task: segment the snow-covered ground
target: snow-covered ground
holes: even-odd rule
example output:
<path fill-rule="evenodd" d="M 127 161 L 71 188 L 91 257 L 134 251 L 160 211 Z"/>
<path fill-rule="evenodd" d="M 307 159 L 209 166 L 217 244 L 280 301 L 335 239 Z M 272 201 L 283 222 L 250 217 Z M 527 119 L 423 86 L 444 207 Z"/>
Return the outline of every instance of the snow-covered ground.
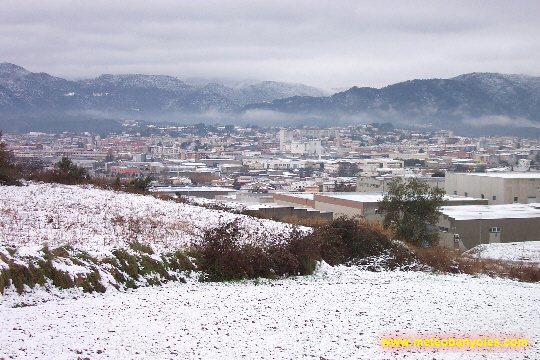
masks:
<path fill-rule="evenodd" d="M 529 241 L 525 242 L 497 243 L 479 245 L 469 250 L 464 254 L 474 257 L 486 259 L 504 260 L 509 261 L 519 262 L 540 264 L 540 241 Z"/>
<path fill-rule="evenodd" d="M 226 283 L 172 283 L 159 287 L 148 287 L 126 292 L 115 292 L 47 302 L 39 305 L 21 308 L 0 307 L 0 358 L 73 359 L 77 358 L 156 359 L 391 359 L 540 359 L 540 284 L 522 283 L 508 280 L 460 275 L 434 275 L 417 272 L 366 272 L 353 268 L 337 267 L 323 269 L 313 276 L 277 281 Z M 521 333 L 528 338 L 530 345 L 525 352 L 488 353 L 484 352 L 416 353 L 383 351 L 379 344 L 381 335 L 397 331 L 410 331 L 425 334 L 448 332 L 479 334 Z"/>
<path fill-rule="evenodd" d="M 331 267 L 322 265 L 315 275 L 274 281 L 265 280 L 225 283 L 201 283 L 188 276 L 186 284 L 174 281 L 160 286 L 85 294 L 79 287 L 64 290 L 40 288 L 18 295 L 11 286 L 0 298 L 0 359 L 17 358 L 61 359 L 92 358 L 141 359 L 387 359 L 395 358 L 418 359 L 536 359 L 540 358 L 540 283 L 522 283 L 510 280 L 462 275 L 436 275 L 420 272 L 367 272 L 355 267 Z M 22 187 L 0 187 L 0 251 L 4 257 L 20 260 L 41 253 L 44 241 L 52 248 L 67 244 L 95 255 L 105 255 L 114 247 L 126 247 L 130 239 L 152 244 L 153 250 L 167 252 L 196 241 L 203 230 L 234 219 L 241 222 L 245 241 L 262 238 L 266 241 L 277 241 L 286 236 L 292 227 L 285 224 L 142 196 L 71 186 L 44 184 L 30 184 Z M 487 334 L 512 333 L 525 335 L 531 344 L 526 351 L 505 353 L 461 352 L 431 354 L 384 351 L 380 345 L 380 337 L 400 330 L 427 336 L 434 333 Z M 67 272 L 86 272 L 72 263 Z M 499 249 L 499 253 L 508 253 L 508 249 Z M 63 269 L 68 265 L 54 262 Z M 14 246 L 2 249 L 2 244 Z"/>
<path fill-rule="evenodd" d="M 223 211 L 210 210 L 201 207 L 160 200 L 153 197 L 109 191 L 88 187 L 30 183 L 21 187 L 0 187 L 0 244 L 9 244 L 19 247 L 41 245 L 46 241 L 51 248 L 68 244 L 78 249 L 87 251 L 96 256 L 114 247 L 122 247 L 129 241 L 136 240 L 150 244 L 157 251 L 176 249 L 196 241 L 204 230 L 235 219 L 240 221 L 245 240 L 262 239 L 269 242 L 278 240 L 287 235 L 292 226 L 273 221 L 258 219 Z"/>

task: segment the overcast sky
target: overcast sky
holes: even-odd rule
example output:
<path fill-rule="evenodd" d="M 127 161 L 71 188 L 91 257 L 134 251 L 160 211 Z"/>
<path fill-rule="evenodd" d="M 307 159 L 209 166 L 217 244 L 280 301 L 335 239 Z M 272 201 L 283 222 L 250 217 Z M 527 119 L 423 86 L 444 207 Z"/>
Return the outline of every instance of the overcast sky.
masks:
<path fill-rule="evenodd" d="M 106 73 L 168 74 L 182 78 L 197 77 L 270 80 L 306 83 L 327 89 L 357 86 L 379 86 L 414 78 L 451 77 L 462 73 L 478 71 L 540 75 L 540 0 L 524 0 L 368 1 L 274 0 L 254 1 L 155 0 L 149 1 L 85 0 L 0 0 L 0 62 L 13 62 L 36 72 L 46 72 L 67 78 L 84 78 Z"/>

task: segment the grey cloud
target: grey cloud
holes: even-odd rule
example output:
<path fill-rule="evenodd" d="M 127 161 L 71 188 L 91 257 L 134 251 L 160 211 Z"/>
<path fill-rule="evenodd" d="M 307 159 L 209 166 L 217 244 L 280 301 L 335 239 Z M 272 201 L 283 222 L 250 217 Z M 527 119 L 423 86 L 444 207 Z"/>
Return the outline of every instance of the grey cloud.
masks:
<path fill-rule="evenodd" d="M 476 118 L 464 119 L 463 123 L 469 126 L 478 127 L 498 126 L 511 127 L 529 127 L 540 128 L 539 124 L 523 118 L 513 118 L 505 116 L 481 116 L 483 117 Z"/>
<path fill-rule="evenodd" d="M 164 74 L 182 77 L 210 77 L 301 82 L 325 88 L 360 86 L 380 86 L 412 78 L 447 77 L 474 71 L 540 74 L 540 41 L 536 34 L 540 33 L 540 2 L 533 0 L 474 0 L 440 1 L 436 0 L 382 1 L 293 1 L 174 0 L 136 1 L 78 1 L 72 0 L 20 1 L 0 0 L 0 61 L 14 62 L 35 71 L 45 71 L 55 75 L 76 78 L 96 76 L 102 73 L 141 73 Z"/>

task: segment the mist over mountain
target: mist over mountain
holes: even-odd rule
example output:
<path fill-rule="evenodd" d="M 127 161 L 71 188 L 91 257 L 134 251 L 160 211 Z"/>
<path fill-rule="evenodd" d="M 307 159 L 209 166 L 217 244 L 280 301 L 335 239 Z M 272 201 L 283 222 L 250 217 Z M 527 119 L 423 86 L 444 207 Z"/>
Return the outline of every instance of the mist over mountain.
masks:
<path fill-rule="evenodd" d="M 177 78 L 169 76 L 132 74 L 120 75 L 105 74 L 93 79 L 72 81 L 52 76 L 45 73 L 33 73 L 15 64 L 1 63 L 0 68 L 0 128 L 12 131 L 32 130 L 35 123 L 39 128 L 48 128 L 42 123 L 69 121 L 103 119 L 121 119 L 126 118 L 159 121 L 185 121 L 186 119 L 203 120 L 214 117 L 229 118 L 240 111 L 242 107 L 248 104 L 268 101 L 298 95 L 322 96 L 324 91 L 301 84 L 293 84 L 268 81 L 251 83 L 230 87 L 218 83 L 198 84 L 188 84 Z"/>
<path fill-rule="evenodd" d="M 449 128 L 474 131 L 479 128 L 540 128 L 540 78 L 522 75 L 509 75 L 494 73 L 470 73 L 447 79 L 412 80 L 391 85 L 380 89 L 364 87 L 355 87 L 328 97 L 295 97 L 275 100 L 268 103 L 252 104 L 245 107 L 245 111 L 266 111 L 323 118 L 332 118 L 351 121 L 389 121 L 396 124 L 423 127 Z"/>
<path fill-rule="evenodd" d="M 228 83 L 193 81 L 185 82 L 172 76 L 131 74 L 123 75 L 102 75 L 93 79 L 72 81 L 42 73 L 33 73 L 14 64 L 4 63 L 0 65 L 0 127 L 8 131 L 22 131 L 55 129 L 62 128 L 63 123 L 70 129 L 90 120 L 99 122 L 102 128 L 109 121 L 117 127 L 121 118 L 177 122 L 218 121 L 229 123 L 249 122 L 264 125 L 330 125 L 388 121 L 400 126 L 448 128 L 464 132 L 527 132 L 532 128 L 536 133 L 540 127 L 540 78 L 523 75 L 509 75 L 494 73 L 470 73 L 447 79 L 410 80 L 380 88 L 354 87 L 327 97 L 322 90 L 304 85 L 269 81 Z"/>

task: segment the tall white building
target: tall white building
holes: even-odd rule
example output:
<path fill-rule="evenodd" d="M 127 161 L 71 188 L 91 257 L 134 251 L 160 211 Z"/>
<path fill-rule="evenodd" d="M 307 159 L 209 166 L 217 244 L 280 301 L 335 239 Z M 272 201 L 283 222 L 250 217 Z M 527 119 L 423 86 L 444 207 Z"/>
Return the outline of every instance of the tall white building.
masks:
<path fill-rule="evenodd" d="M 295 138 L 294 133 L 285 129 L 281 129 L 279 133 L 280 147 L 280 152 L 289 152 L 294 154 L 307 155 L 323 155 L 323 149 L 321 140 L 317 139 L 308 139 L 299 135 Z"/>

